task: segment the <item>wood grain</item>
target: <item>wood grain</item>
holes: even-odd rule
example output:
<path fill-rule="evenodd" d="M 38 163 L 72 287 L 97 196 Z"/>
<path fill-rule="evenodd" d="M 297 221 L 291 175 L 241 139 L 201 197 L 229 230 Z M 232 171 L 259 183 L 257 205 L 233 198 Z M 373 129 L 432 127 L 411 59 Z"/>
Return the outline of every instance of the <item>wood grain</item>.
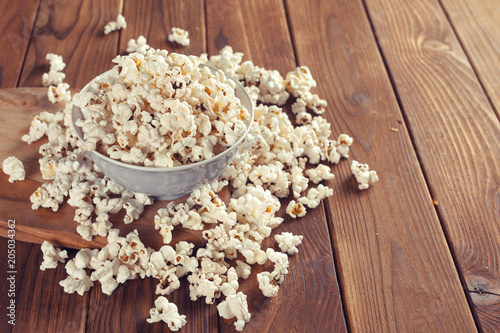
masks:
<path fill-rule="evenodd" d="M 409 3 L 401 1 L 367 0 L 369 14 L 385 12 L 391 20 L 372 20 L 382 51 L 387 62 L 406 117 L 409 122 L 414 143 L 432 195 L 439 200 L 437 210 L 460 272 L 468 290 L 473 292 L 471 297 L 481 330 L 494 332 L 500 330 L 499 290 L 500 282 L 500 268 L 498 264 L 500 221 L 500 145 L 500 123 L 483 90 L 443 11 L 436 1 L 430 0 Z M 487 300 L 477 295 L 478 290 L 491 296 Z M 477 47 L 469 45 L 469 50 Z M 482 51 L 477 49 L 473 53 Z"/>
<path fill-rule="evenodd" d="M 253 318 L 245 325 L 245 330 L 251 332 L 343 332 L 347 330 L 336 275 L 331 246 L 324 208 L 320 205 L 317 209 L 309 211 L 306 217 L 294 220 L 287 216 L 285 222 L 274 231 L 270 238 L 263 243 L 263 247 L 277 247 L 272 236 L 287 231 L 304 236 L 304 242 L 300 245 L 298 254 L 290 258 L 290 272 L 286 277 L 276 298 L 265 298 L 257 287 L 256 274 L 264 269 L 268 270 L 273 268 L 256 265 L 252 266 L 252 274 L 239 288 L 248 295 L 247 303 Z M 246 59 L 252 59 L 256 65 L 277 70 L 284 76 L 296 66 L 291 38 L 287 26 L 285 9 L 282 1 L 211 1 L 206 3 L 207 18 L 208 54 L 217 54 L 218 50 L 226 45 L 232 46 L 234 51 L 245 52 Z M 220 319 L 220 331 L 234 331 L 233 321 Z M 285 216 L 285 210 L 288 200 L 283 200 L 279 216 Z"/>
<path fill-rule="evenodd" d="M 126 54 L 127 44 L 131 37 L 135 39 L 141 35 L 145 36 L 150 46 L 156 49 L 165 49 L 171 52 L 176 52 L 191 55 L 199 55 L 206 51 L 206 40 L 205 25 L 204 4 L 203 0 L 188 1 L 166 0 L 159 1 L 153 0 L 146 0 L 144 1 L 125 1 L 124 6 L 124 14 L 127 19 L 127 29 L 121 31 L 120 42 L 120 54 Z M 181 28 L 187 30 L 189 34 L 190 45 L 186 47 L 168 41 L 168 37 L 173 27 Z"/>
<path fill-rule="evenodd" d="M 51 269 L 44 271 L 39 271 L 39 266 L 42 261 L 43 256 L 39 245 L 30 245 L 31 249 L 25 262 L 22 263 L 22 269 L 26 272 L 19 286 L 19 295 L 16 325 L 12 332 L 19 333 L 40 331 L 43 332 L 85 332 L 89 295 L 67 294 L 63 292 L 63 288 L 58 283 L 59 281 L 65 279 L 67 275 L 63 265 L 58 265 L 57 269 Z M 72 257 L 75 252 L 73 251 L 68 254 Z"/>
<path fill-rule="evenodd" d="M 479 1 L 461 0 L 452 1 L 446 0 L 440 0 L 448 19 L 464 49 L 488 97 L 490 102 L 495 110 L 498 117 L 500 117 L 500 37 L 497 32 L 500 20 L 500 2 L 493 0 L 483 0 Z"/>
<path fill-rule="evenodd" d="M 26 172 L 26 179 L 20 182 L 8 183 L 8 176 L 1 172 L 0 177 L 0 235 L 6 238 L 8 227 L 8 219 L 14 219 L 18 221 L 16 234 L 17 240 L 35 243 L 41 243 L 46 239 L 56 246 L 74 248 L 100 248 L 108 243 L 104 237 L 95 237 L 92 242 L 84 240 L 76 231 L 77 223 L 73 220 L 75 208 L 63 203 L 57 212 L 43 208 L 33 211 L 29 197 L 44 181 L 41 176 L 38 160 L 40 156 L 38 150 L 43 141 L 34 143 L 29 145 L 21 140 L 22 135 L 27 133 L 32 119 L 42 111 L 55 112 L 61 109 L 61 106 L 50 103 L 46 97 L 46 88 L 17 88 L 0 90 L 0 135 L 5 139 L 0 142 L 0 157 L 2 161 L 9 156 L 16 156 L 23 162 Z M 123 223 L 123 214 L 112 215 L 110 219 L 123 236 L 137 228 L 145 245 L 158 249 L 163 245 L 162 237 L 154 227 L 154 217 L 158 209 L 165 207 L 168 202 L 158 201 L 147 207 L 139 220 L 127 225 Z M 204 242 L 200 232 L 180 228 L 174 231 L 172 245 L 179 240 L 186 240 L 198 245 Z"/>
<path fill-rule="evenodd" d="M 100 1 L 78 0 L 73 1 L 65 0 L 42 0 L 36 22 L 31 42 L 29 46 L 21 77 L 20 86 L 28 87 L 33 86 L 41 86 L 41 75 L 49 70 L 49 62 L 45 59 L 46 53 L 55 53 L 61 55 L 66 65 L 65 71 L 66 77 L 65 81 L 73 88 L 81 88 L 92 79 L 113 66 L 111 61 L 117 54 L 119 33 L 115 32 L 108 35 L 103 34 L 104 27 L 109 21 L 116 20 L 116 16 L 121 12 L 121 0 Z"/>
<path fill-rule="evenodd" d="M 6 88 L 15 87 L 17 84 L 30 38 L 40 0 L 20 1 L 13 0 L 11 1 L 4 1 L 0 2 L 0 12 L 3 18 L 0 22 L 0 44 L 3 50 L 0 53 L 0 88 Z"/>
<path fill-rule="evenodd" d="M 351 330 L 358 332 L 402 332 L 425 331 L 472 332 L 476 330 L 472 316 L 442 230 L 434 209 L 408 133 L 361 1 L 304 2 L 288 0 L 287 11 L 299 64 L 309 66 L 318 83 L 318 92 L 329 104 L 326 115 L 335 133 L 345 132 L 355 138 L 348 161 L 341 161 L 340 166 L 335 168 L 336 177 L 332 185 L 336 192 L 329 200 L 329 220 L 345 303 L 345 307 Z M 379 175 L 380 181 L 367 191 L 360 192 L 349 170 L 350 159 L 368 163 Z M 391 30 L 392 36 L 401 28 Z"/>

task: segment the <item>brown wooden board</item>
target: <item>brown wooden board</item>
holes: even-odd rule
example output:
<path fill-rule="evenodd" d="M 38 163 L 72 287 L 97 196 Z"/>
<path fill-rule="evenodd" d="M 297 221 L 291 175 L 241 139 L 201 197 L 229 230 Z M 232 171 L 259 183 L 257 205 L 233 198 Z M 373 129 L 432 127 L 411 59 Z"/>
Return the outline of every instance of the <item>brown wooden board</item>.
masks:
<path fill-rule="evenodd" d="M 403 119 L 361 1 L 306 2 L 289 0 L 286 5 L 296 52 L 300 64 L 309 66 L 318 83 L 318 92 L 330 103 L 326 115 L 335 133 L 345 132 L 355 138 L 348 161 L 341 161 L 334 184 L 335 193 L 329 200 L 328 214 L 348 319 L 352 330 L 356 332 L 406 332 L 419 331 L 474 332 L 475 325 L 450 253 Z M 366 191 L 360 192 L 349 168 L 352 159 L 369 164 L 379 175 L 380 181 Z M 402 27 L 392 27 L 390 34 L 396 34 Z"/>
<path fill-rule="evenodd" d="M 28 1 L 0 1 L 0 12 L 3 18 L 0 22 L 0 45 L 2 45 L 2 52 L 0 52 L 0 88 L 16 87 L 21 70 L 35 20 L 35 17 L 39 6 L 40 0 L 32 0 Z"/>
<path fill-rule="evenodd" d="M 171 52 L 175 52 L 190 55 L 199 55 L 206 51 L 206 40 L 204 6 L 204 1 L 200 0 L 186 1 L 162 0 L 164 1 L 147 0 L 143 1 L 125 1 L 123 10 L 127 20 L 127 29 L 120 31 L 120 54 L 126 54 L 127 44 L 130 39 L 136 39 L 141 35 L 146 37 L 148 45 L 156 49 L 165 49 Z M 173 27 L 184 29 L 189 32 L 190 45 L 186 47 L 179 44 L 167 41 Z"/>
<path fill-rule="evenodd" d="M 36 331 L 43 332 L 85 332 L 89 294 L 81 296 L 75 293 L 71 295 L 64 292 L 62 287 L 57 283 L 61 280 L 65 279 L 67 275 L 63 265 L 58 265 L 57 269 L 49 269 L 45 271 L 40 271 L 39 268 L 43 256 L 39 245 L 32 245 L 26 261 L 22 263 L 22 268 L 26 273 L 20 283 L 18 291 L 19 295 L 16 324 L 12 332 L 19 333 L 32 332 Z M 70 256 L 74 255 L 75 251 L 71 251 Z"/>
<path fill-rule="evenodd" d="M 113 66 L 112 59 L 117 55 L 119 32 L 114 32 L 108 35 L 103 35 L 104 27 L 109 21 L 116 20 L 117 15 L 121 12 L 121 0 L 95 1 L 77 0 L 73 1 L 63 0 L 42 0 L 21 76 L 20 86 L 41 86 L 43 73 L 48 72 L 50 63 L 45 58 L 47 53 L 54 53 L 62 56 L 66 66 L 64 70 L 66 77 L 64 81 L 72 87 L 80 89 L 92 79 Z"/>
<path fill-rule="evenodd" d="M 2 172 L 0 178 L 0 236 L 7 237 L 8 219 L 15 219 L 17 223 L 16 240 L 38 243 L 48 240 L 56 246 L 75 248 L 82 248 L 86 247 L 99 248 L 108 243 L 101 237 L 95 237 L 93 241 L 85 241 L 76 231 L 77 223 L 73 220 L 75 208 L 63 203 L 57 212 L 43 208 L 32 210 L 29 197 L 44 181 L 41 176 L 38 160 L 40 156 L 38 152 L 41 142 L 27 144 L 21 140 L 22 135 L 28 133 L 30 123 L 33 118 L 42 111 L 57 112 L 62 106 L 50 103 L 46 96 L 47 88 L 15 88 L 0 90 L 0 134 L 5 139 L 0 142 L 0 160 L 2 161 L 9 156 L 16 156 L 23 162 L 26 173 L 26 180 L 12 183 L 7 182 L 9 177 Z M 139 231 L 140 237 L 146 245 L 158 249 L 163 245 L 162 237 L 154 227 L 154 217 L 158 209 L 166 207 L 167 201 L 157 201 L 151 206 L 147 206 L 140 219 L 127 225 L 122 222 L 123 215 L 117 214 L 111 217 L 112 222 L 121 231 L 120 235 L 125 235 L 135 229 Z M 178 239 L 187 240 L 199 245 L 204 241 L 200 233 L 180 228 L 175 230 L 173 244 Z"/>
<path fill-rule="evenodd" d="M 460 42 L 466 51 L 465 52 L 475 71 L 498 117 L 500 117 L 500 36 L 498 33 L 500 18 L 500 2 L 493 0 L 483 0 L 479 1 L 463 0 L 441 0 L 441 4 Z"/>
<path fill-rule="evenodd" d="M 284 223 L 274 230 L 270 238 L 263 243 L 264 247 L 276 247 L 273 235 L 286 231 L 305 236 L 299 248 L 300 252 L 290 258 L 290 272 L 281 286 L 278 296 L 274 298 L 265 298 L 257 287 L 256 274 L 270 268 L 253 265 L 251 277 L 241 283 L 240 289 L 248 295 L 247 301 L 253 319 L 244 328 L 250 332 L 289 332 L 293 331 L 314 332 L 346 332 L 346 325 L 336 275 L 331 245 L 324 208 L 321 206 L 314 210 L 310 210 L 305 217 L 294 220 L 287 216 Z M 269 69 L 278 70 L 284 77 L 288 71 L 294 70 L 296 66 L 295 58 L 287 23 L 284 5 L 281 1 L 261 1 L 212 1 L 206 2 L 208 46 L 209 55 L 217 54 L 219 50 L 226 45 L 232 46 L 235 52 L 244 52 L 244 60 L 253 60 L 256 65 Z M 220 331 L 234 331 L 233 321 L 220 319 Z M 285 210 L 288 200 L 283 200 L 280 215 L 285 217 Z"/>
<path fill-rule="evenodd" d="M 500 207 L 499 200 L 500 178 L 500 123 L 442 9 L 437 1 L 429 0 L 409 3 L 401 1 L 368 0 L 367 6 L 370 13 L 386 12 L 392 19 L 382 21 L 372 20 L 382 51 L 387 62 L 406 117 L 410 123 L 413 140 L 432 195 L 438 200 L 437 211 L 471 300 L 481 329 L 492 332 L 500 330 L 500 311 L 498 306 L 500 299 L 500 268 L 497 261 L 500 250 Z M 397 43 L 399 48 L 392 47 Z"/>

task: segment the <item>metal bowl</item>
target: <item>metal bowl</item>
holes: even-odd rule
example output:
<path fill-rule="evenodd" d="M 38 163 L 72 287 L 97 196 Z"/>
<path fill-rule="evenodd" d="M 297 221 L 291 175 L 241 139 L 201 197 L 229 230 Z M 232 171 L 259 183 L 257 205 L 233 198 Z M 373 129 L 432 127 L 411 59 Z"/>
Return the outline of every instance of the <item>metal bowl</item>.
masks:
<path fill-rule="evenodd" d="M 243 135 L 231 146 L 222 152 L 206 160 L 181 166 L 167 167 L 147 167 L 128 164 L 111 158 L 96 151 L 89 152 L 92 159 L 104 174 L 124 187 L 132 191 L 147 194 L 158 200 L 171 200 L 183 197 L 190 194 L 193 190 L 219 177 L 229 164 L 248 133 L 254 116 L 254 110 L 251 99 L 248 94 L 238 81 L 226 75 L 231 80 L 235 82 L 235 94 L 240 100 L 242 104 L 249 112 L 250 116 L 246 121 L 247 129 Z M 82 129 L 76 125 L 76 120 L 83 118 L 80 107 L 73 105 L 72 112 L 72 124 L 79 139 L 84 142 Z M 90 82 L 81 90 L 84 91 L 90 89 Z M 96 78 L 109 75 L 109 70 Z M 214 72 L 219 70 L 207 65 Z"/>

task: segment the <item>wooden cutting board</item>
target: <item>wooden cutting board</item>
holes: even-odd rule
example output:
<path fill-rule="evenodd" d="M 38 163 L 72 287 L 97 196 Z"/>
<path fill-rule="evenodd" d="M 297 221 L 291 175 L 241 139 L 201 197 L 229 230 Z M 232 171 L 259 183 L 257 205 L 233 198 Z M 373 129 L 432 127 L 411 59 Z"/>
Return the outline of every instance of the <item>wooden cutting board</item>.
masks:
<path fill-rule="evenodd" d="M 80 249 L 85 247 L 100 248 L 107 244 L 106 239 L 102 237 L 94 237 L 93 241 L 85 241 L 76 231 L 77 224 L 73 219 L 75 209 L 64 202 L 57 213 L 43 207 L 32 211 L 29 197 L 44 181 L 41 176 L 38 160 L 40 156 L 38 152 L 40 145 L 46 142 L 46 138 L 29 145 L 21 140 L 22 136 L 28 132 L 31 121 L 35 115 L 43 111 L 53 112 L 63 109 L 61 105 L 52 104 L 47 98 L 47 88 L 14 88 L 0 90 L 0 163 L 9 156 L 15 156 L 23 162 L 26 173 L 26 180 L 12 183 L 8 181 L 8 176 L 0 171 L 0 236 L 7 237 L 9 220 L 15 220 L 15 240 L 38 243 L 48 240 L 55 246 Z M 153 205 L 146 207 L 140 219 L 127 225 L 122 222 L 123 214 L 111 215 L 110 219 L 116 228 L 120 229 L 120 237 L 136 229 L 145 245 L 158 249 L 163 245 L 162 237 L 154 227 L 154 216 L 159 208 L 166 207 L 168 201 L 157 201 Z M 177 228 L 173 233 L 172 245 L 181 240 L 186 240 L 198 245 L 204 242 L 200 232 Z"/>

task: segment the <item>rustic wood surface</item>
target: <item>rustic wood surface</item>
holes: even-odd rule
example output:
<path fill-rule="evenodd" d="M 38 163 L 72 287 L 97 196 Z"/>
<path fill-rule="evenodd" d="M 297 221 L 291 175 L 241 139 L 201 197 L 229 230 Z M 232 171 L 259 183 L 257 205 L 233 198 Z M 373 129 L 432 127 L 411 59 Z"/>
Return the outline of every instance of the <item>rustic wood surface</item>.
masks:
<path fill-rule="evenodd" d="M 430 0 L 415 2 L 410 6 L 404 1 L 367 0 L 369 13 L 386 12 L 393 13 L 391 22 L 386 23 L 374 21 L 374 27 L 405 114 L 412 131 L 413 141 L 432 196 L 438 200 L 437 211 L 463 281 L 467 290 L 481 329 L 494 333 L 500 329 L 500 268 L 498 264 L 500 221 L 500 123 L 477 77 L 488 77 L 488 74 L 476 74 L 443 11 L 439 4 Z M 482 51 L 475 50 L 468 53 L 475 54 Z M 400 47 L 394 48 L 396 42 Z"/>
<path fill-rule="evenodd" d="M 0 88 L 41 87 L 41 75 L 49 69 L 44 54 L 51 52 L 62 55 L 67 65 L 65 81 L 77 89 L 112 65 L 111 60 L 118 54 L 125 54 L 128 39 L 144 35 L 151 46 L 189 54 L 214 53 L 228 44 L 259 66 L 279 70 L 283 76 L 297 65 L 309 66 L 319 85 L 313 90 L 328 101 L 327 117 L 334 133 L 347 133 L 355 138 L 349 160 L 335 167 L 334 196 L 304 218 L 293 221 L 287 218 L 278 231 L 288 230 L 305 236 L 298 255 L 290 258 L 290 272 L 275 299 L 265 299 L 252 281 L 246 281 L 240 286 L 249 296 L 249 306 L 253 317 L 244 330 L 248 332 L 292 331 L 297 332 L 435 332 L 500 331 L 500 269 L 498 265 L 500 208 L 500 134 L 498 82 L 499 78 L 500 40 L 496 32 L 500 14 L 494 0 L 429 0 L 410 2 L 401 0 L 281 1 L 212 1 L 48 0 L 4 0 L 0 6 L 5 19 L 0 24 Z M 30 160 L 26 182 L 8 184 L 6 175 L 0 173 L 0 230 L 5 238 L 5 221 L 16 218 L 16 326 L 8 325 L 5 311 L 9 303 L 9 283 L 0 283 L 0 332 L 150 332 L 169 331 L 163 323 L 147 324 L 145 320 L 154 301 L 154 279 L 130 281 L 119 287 L 111 297 L 102 294 L 98 285 L 83 296 L 65 294 L 57 282 L 65 277 L 64 266 L 43 272 L 38 270 L 42 257 L 39 245 L 23 242 L 22 234 L 42 219 L 59 227 L 71 212 L 67 204 L 60 213 L 32 211 L 27 194 L 38 186 L 41 177 L 36 174 L 36 146 L 18 149 L 11 145 L 28 146 L 20 141 L 19 122 L 27 111 L 13 92 L 5 90 L 0 97 L 11 106 L 0 109 L 1 153 L 14 148 L 16 155 Z M 219 319 L 215 305 L 189 301 L 187 284 L 184 280 L 181 288 L 169 296 L 189 318 L 182 332 L 234 331 L 231 321 Z M 367 191 L 359 192 L 348 167 L 352 159 L 369 163 L 382 179 Z M 166 40 L 172 25 L 189 30 L 192 44 L 185 49 Z M 103 26 L 121 12 L 127 17 L 128 29 L 105 36 Z M 8 281 L 8 241 L 0 237 L 1 281 Z M 80 245 L 66 235 L 55 237 L 68 247 Z M 40 242 L 52 227 L 44 229 L 29 242 Z M 39 88 L 17 92 L 40 97 Z M 263 268 L 256 266 L 253 275 Z"/>

